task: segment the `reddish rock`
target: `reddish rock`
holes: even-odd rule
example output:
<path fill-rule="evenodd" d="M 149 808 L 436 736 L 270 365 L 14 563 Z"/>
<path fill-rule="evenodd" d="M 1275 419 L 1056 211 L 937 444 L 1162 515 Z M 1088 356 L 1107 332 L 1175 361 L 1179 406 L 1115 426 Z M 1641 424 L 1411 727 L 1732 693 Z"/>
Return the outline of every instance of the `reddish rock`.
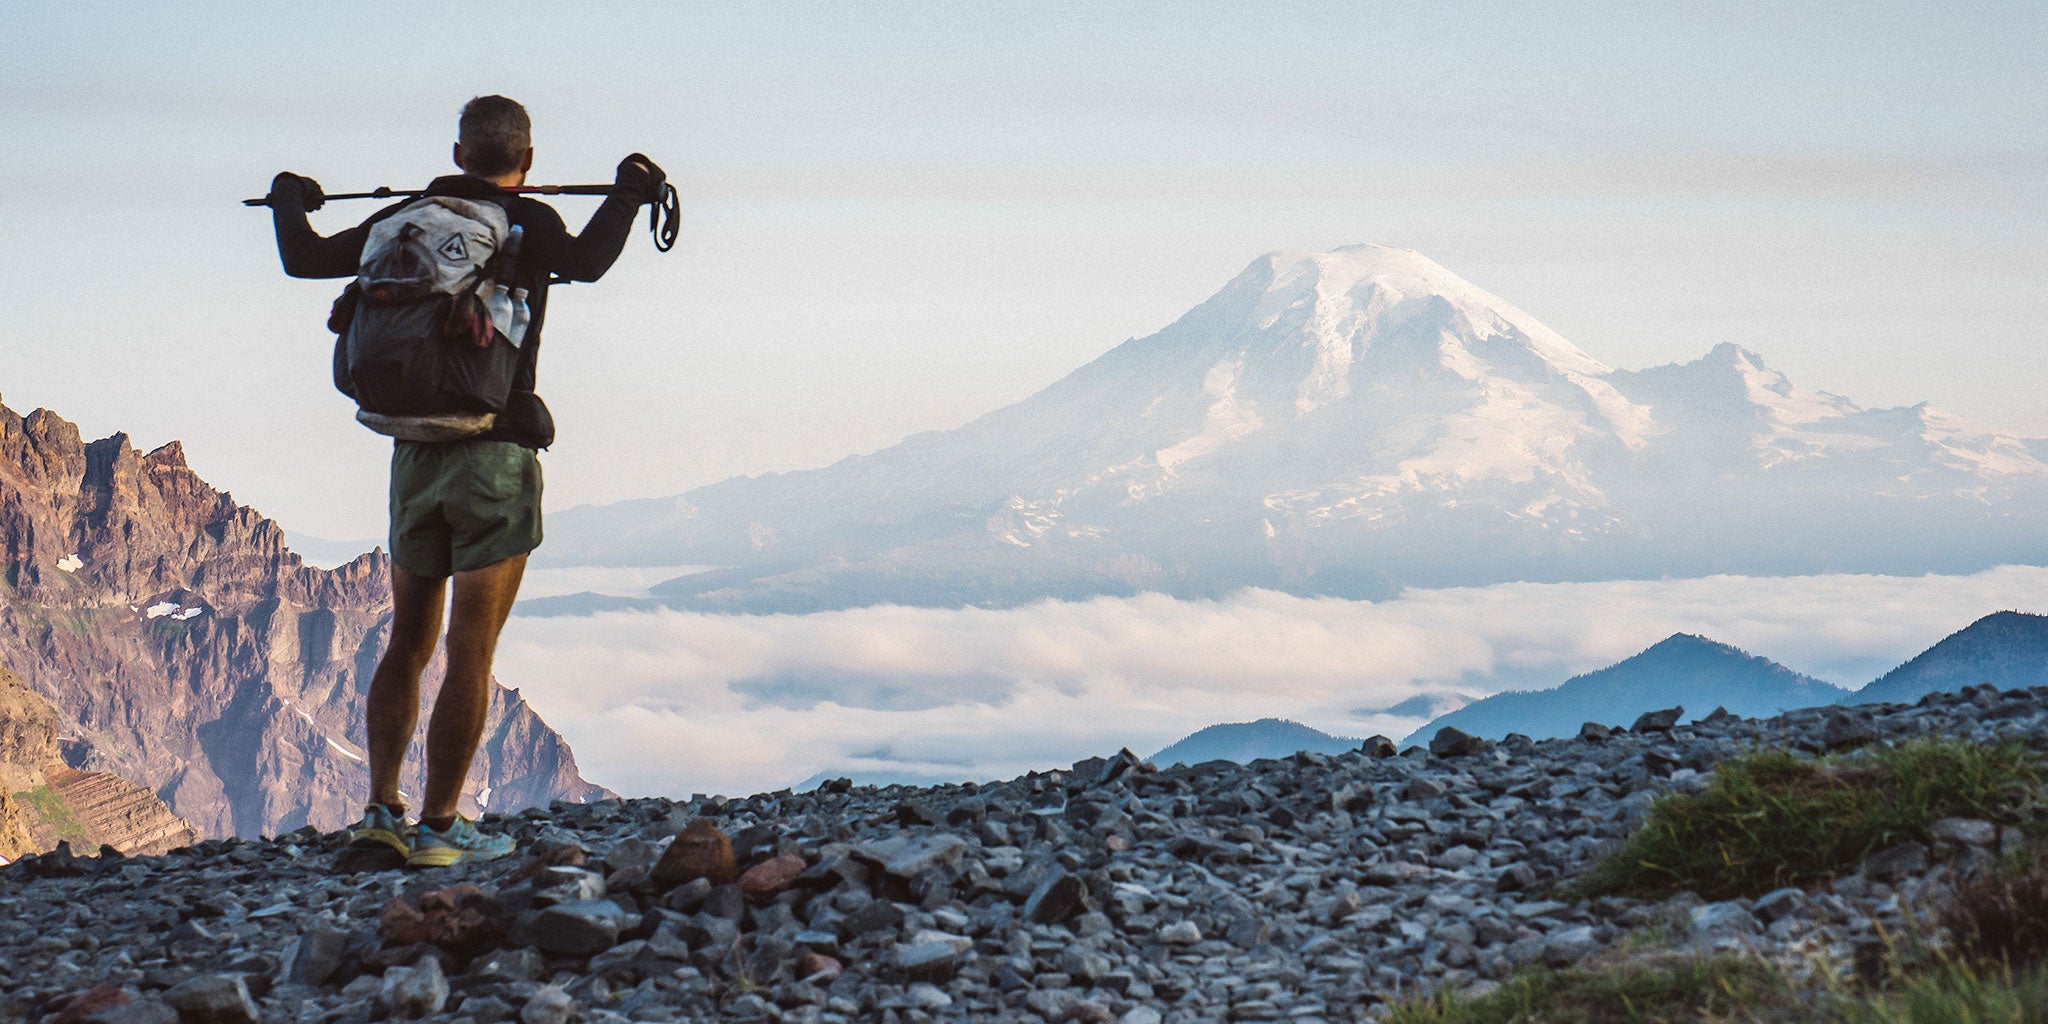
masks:
<path fill-rule="evenodd" d="M 827 983 L 836 978 L 843 972 L 843 965 L 839 960 L 831 956 L 813 951 L 805 953 L 798 959 L 796 973 L 800 980 Z"/>
<path fill-rule="evenodd" d="M 387 947 L 406 946 L 426 941 L 428 937 L 427 919 L 423 912 L 403 897 L 395 897 L 388 902 L 380 913 L 379 926 L 380 936 Z"/>
<path fill-rule="evenodd" d="M 738 874 L 730 839 L 708 819 L 698 818 L 677 835 L 654 868 L 652 877 L 657 889 L 665 891 L 698 878 L 705 878 L 717 885 L 732 882 Z"/>
<path fill-rule="evenodd" d="M 129 1003 L 131 998 L 118 984 L 104 983 L 67 998 L 61 1009 L 51 1020 L 51 1024 L 82 1024 L 89 1017 L 100 1010 Z"/>
<path fill-rule="evenodd" d="M 419 897 L 418 909 L 430 917 L 436 912 L 453 912 L 457 907 L 464 895 L 481 895 L 483 890 L 475 885 L 466 883 L 428 892 Z"/>
<path fill-rule="evenodd" d="M 574 845 L 558 845 L 545 848 L 535 853 L 503 880 L 503 885 L 510 886 L 529 881 L 547 867 L 563 866 L 580 867 L 586 864 L 585 851 Z"/>
<path fill-rule="evenodd" d="M 420 929 L 402 928 L 399 933 L 402 942 L 422 940 L 452 951 L 467 955 L 492 947 L 500 930 L 499 924 L 482 907 L 493 900 L 482 889 L 469 883 L 421 894 L 418 907 L 423 919 Z M 420 940 L 411 939 L 417 933 Z"/>
<path fill-rule="evenodd" d="M 758 899 L 766 899 L 791 887 L 808 866 L 803 857 L 795 854 L 784 854 L 770 859 L 750 868 L 739 877 L 738 884 L 743 894 Z"/>

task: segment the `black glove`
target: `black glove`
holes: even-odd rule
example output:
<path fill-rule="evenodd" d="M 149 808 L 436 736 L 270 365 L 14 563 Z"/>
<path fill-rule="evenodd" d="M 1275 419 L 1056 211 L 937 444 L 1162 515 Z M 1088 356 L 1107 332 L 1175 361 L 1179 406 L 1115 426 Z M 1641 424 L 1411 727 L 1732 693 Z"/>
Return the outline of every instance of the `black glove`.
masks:
<path fill-rule="evenodd" d="M 625 158 L 618 166 L 612 194 L 640 202 L 659 202 L 663 198 L 666 176 L 664 171 L 643 154 L 635 153 Z"/>
<path fill-rule="evenodd" d="M 316 211 L 324 206 L 325 198 L 324 193 L 318 183 L 312 179 L 289 172 L 280 172 L 274 179 L 267 199 L 272 207 L 298 208 L 308 212 Z"/>

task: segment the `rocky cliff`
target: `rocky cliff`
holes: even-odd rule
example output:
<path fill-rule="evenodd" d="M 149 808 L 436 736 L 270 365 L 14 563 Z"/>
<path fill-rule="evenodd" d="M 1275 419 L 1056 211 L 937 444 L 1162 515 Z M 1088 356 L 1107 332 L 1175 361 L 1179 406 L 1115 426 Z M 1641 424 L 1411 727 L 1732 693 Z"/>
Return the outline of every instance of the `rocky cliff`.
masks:
<path fill-rule="evenodd" d="M 15 675 L 0 669 L 0 860 L 48 850 L 64 840 L 90 849 L 106 845 L 130 854 L 156 854 L 196 841 L 196 832 L 150 791 L 113 773 L 79 771 L 64 764 L 59 756 L 57 714 L 50 704 Z"/>
<path fill-rule="evenodd" d="M 205 836 L 277 834 L 309 824 L 332 830 L 355 818 L 368 787 L 363 760 L 363 699 L 389 629 L 388 557 L 375 551 L 331 572 L 309 566 L 286 548 L 280 527 L 199 479 L 176 441 L 143 455 L 122 433 L 86 444 L 77 427 L 45 409 L 23 417 L 0 404 L 0 664 L 18 671 L 56 708 L 64 762 L 77 770 L 110 771 L 148 786 Z M 494 685 L 486 734 L 463 800 L 466 813 L 603 797 L 607 792 L 579 777 L 570 748 L 514 692 Z M 424 714 L 403 788 L 419 794 Z M 441 675 L 438 658 L 423 687 L 430 701 Z"/>

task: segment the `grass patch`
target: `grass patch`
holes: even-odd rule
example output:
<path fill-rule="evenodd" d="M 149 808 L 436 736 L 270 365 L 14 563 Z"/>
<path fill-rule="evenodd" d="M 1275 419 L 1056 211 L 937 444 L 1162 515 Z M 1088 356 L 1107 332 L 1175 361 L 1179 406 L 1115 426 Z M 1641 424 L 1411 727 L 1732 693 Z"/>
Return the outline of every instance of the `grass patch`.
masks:
<path fill-rule="evenodd" d="M 1701 1024 L 1708 1022 L 1810 1020 L 1810 1007 L 1780 972 L 1755 958 L 1731 954 L 1704 958 L 1674 958 L 1632 961 L 1600 969 L 1539 970 L 1515 975 L 1491 991 L 1472 997 L 1447 992 L 1397 1005 L 1384 1020 L 1390 1024 L 1578 1024 L 1591 1021 L 1636 1024 Z"/>
<path fill-rule="evenodd" d="M 40 786 L 33 789 L 13 794 L 14 799 L 28 807 L 41 819 L 51 835 L 51 843 L 70 840 L 76 852 L 92 852 L 97 846 L 91 843 L 86 831 L 60 796 L 48 786 Z"/>
<path fill-rule="evenodd" d="M 1725 954 L 1701 959 L 1638 960 L 1605 967 L 1527 971 L 1480 995 L 1439 994 L 1396 1005 L 1383 1020 L 1396 1024 L 1739 1024 L 2048 1024 L 2048 969 L 2037 967 L 2017 973 L 2004 967 L 1976 966 L 1950 957 L 1906 968 L 1895 964 L 1884 983 L 1870 985 L 1812 980 L 1797 983 L 1782 970 L 1748 956 Z"/>
<path fill-rule="evenodd" d="M 1868 854 L 1903 841 L 1927 839 L 1930 824 L 1942 817 L 1980 818 L 2009 824 L 2033 817 L 2046 776 L 2040 759 L 2015 738 L 1990 745 L 1939 737 L 1925 737 L 1894 746 L 1876 746 L 1815 760 L 1780 749 L 1758 750 L 1719 765 L 1702 792 L 1664 795 L 1652 805 L 1647 821 L 1614 853 L 1574 886 L 1577 896 L 1627 895 L 1653 899 L 1688 890 L 1710 900 L 1755 896 L 1783 886 L 1813 884 L 1854 871 Z"/>
<path fill-rule="evenodd" d="M 1835 993 L 1829 1000 L 1827 1019 L 1850 1024 L 2048 1024 L 2048 970 L 2037 967 L 2017 973 L 2006 967 L 1987 967 L 1947 958 L 1937 963 L 1895 975 L 1885 988 Z"/>

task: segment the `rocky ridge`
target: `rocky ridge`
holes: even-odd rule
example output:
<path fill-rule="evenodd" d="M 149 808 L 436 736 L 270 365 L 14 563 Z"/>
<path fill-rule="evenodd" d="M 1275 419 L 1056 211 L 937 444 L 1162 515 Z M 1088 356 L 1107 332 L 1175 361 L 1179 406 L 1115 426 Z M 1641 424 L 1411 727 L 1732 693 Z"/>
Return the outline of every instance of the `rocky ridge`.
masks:
<path fill-rule="evenodd" d="M 0 861 L 51 849 L 60 841 L 76 841 L 94 850 L 105 844 L 125 854 L 157 854 L 198 840 L 191 825 L 174 814 L 152 792 L 109 772 L 81 772 L 62 763 L 57 742 L 57 715 L 50 705 L 16 676 L 0 668 Z"/>
<path fill-rule="evenodd" d="M 147 787 L 206 836 L 272 836 L 307 824 L 334 829 L 357 817 L 366 787 L 362 701 L 389 628 L 388 557 L 375 551 L 331 572 L 309 566 L 287 548 L 279 526 L 209 485 L 188 466 L 178 441 L 141 454 L 122 433 L 87 444 L 75 425 L 44 409 L 24 417 L 0 405 L 0 634 L 0 664 L 21 674 L 57 711 L 64 763 L 82 771 L 111 772 Z M 486 735 L 463 801 L 468 814 L 610 795 L 579 777 L 570 748 L 512 691 L 493 685 Z M 424 715 L 404 788 L 417 794 Z M 439 685 L 439 659 L 423 685 L 429 700 Z"/>
<path fill-rule="evenodd" d="M 1575 739 L 1489 743 L 1448 729 L 1424 749 L 1401 751 L 1377 736 L 1356 752 L 1158 770 L 1126 753 L 997 784 L 875 789 L 830 782 L 814 792 L 566 804 L 486 820 L 519 836 L 522 854 L 504 861 L 416 873 L 330 874 L 340 837 L 308 829 L 265 842 L 214 840 L 163 857 L 83 860 L 52 853 L 0 871 L 0 914 L 39 925 L 0 935 L 0 1015 L 68 1021 L 364 1021 L 407 1018 L 536 1024 L 641 1020 L 836 1021 L 1336 1021 L 1371 1017 L 1396 996 L 1445 985 L 1484 986 L 1528 964 L 1573 964 L 1621 952 L 1630 937 L 1654 930 L 1681 950 L 1748 948 L 1783 961 L 1857 963 L 1960 875 L 2020 841 L 2017 829 L 1946 819 L 1927 838 L 1885 850 L 1830 886 L 1716 903 L 1569 898 L 1563 886 L 1628 832 L 1659 792 L 1698 788 L 1715 763 L 1760 743 L 1819 751 L 1935 733 L 1986 740 L 2009 735 L 2048 749 L 2048 687 L 2005 691 L 1983 686 L 1903 705 L 1808 709 L 1761 721 L 1717 715 L 1683 726 L 1674 708 L 1618 730 L 1592 724 Z"/>

